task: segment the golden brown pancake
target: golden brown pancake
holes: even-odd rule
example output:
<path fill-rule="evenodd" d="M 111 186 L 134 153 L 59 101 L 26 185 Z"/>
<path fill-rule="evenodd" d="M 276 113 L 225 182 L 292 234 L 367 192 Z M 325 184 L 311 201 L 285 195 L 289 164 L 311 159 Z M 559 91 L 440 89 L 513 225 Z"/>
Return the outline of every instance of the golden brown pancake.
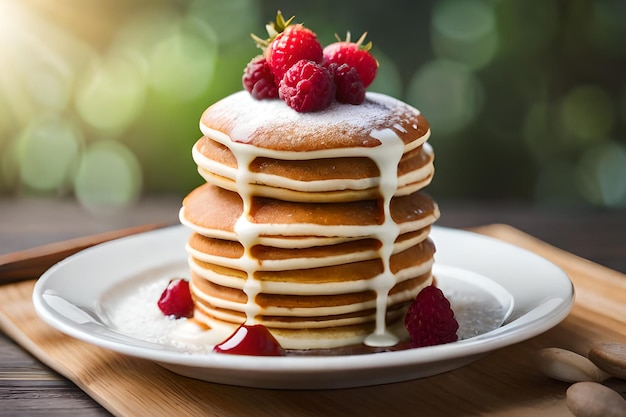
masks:
<path fill-rule="evenodd" d="M 382 94 L 368 92 L 364 104 L 356 106 L 335 103 L 323 111 L 311 113 L 299 113 L 290 109 L 279 100 L 256 100 L 244 91 L 240 91 L 217 102 L 208 108 L 202 115 L 200 125 L 223 133 L 234 142 L 245 143 L 255 147 L 274 151 L 307 152 L 319 150 L 358 147 L 375 147 L 380 145 L 381 140 L 372 135 L 372 131 L 388 129 L 394 130 L 405 145 L 409 145 L 429 134 L 430 127 L 427 121 L 416 109 L 401 101 Z"/>

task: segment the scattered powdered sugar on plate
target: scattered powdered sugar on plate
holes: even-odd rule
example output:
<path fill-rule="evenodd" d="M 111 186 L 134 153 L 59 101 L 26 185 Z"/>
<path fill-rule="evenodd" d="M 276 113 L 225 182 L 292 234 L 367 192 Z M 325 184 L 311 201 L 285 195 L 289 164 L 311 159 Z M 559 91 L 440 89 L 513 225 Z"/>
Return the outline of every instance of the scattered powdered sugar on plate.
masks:
<path fill-rule="evenodd" d="M 107 317 L 116 330 L 129 336 L 156 343 L 168 343 L 167 336 L 177 324 L 177 320 L 163 315 L 157 305 L 160 295 L 169 281 L 168 279 L 164 279 L 137 285 L 134 291 L 125 292 L 122 296 L 113 298 L 105 310 Z"/>
<path fill-rule="evenodd" d="M 99 303 L 99 315 L 112 330 L 137 339 L 170 347 L 187 353 L 205 353 L 211 350 L 213 346 L 202 343 L 189 343 L 186 337 L 181 337 L 181 333 L 188 334 L 195 332 L 201 332 L 200 328 L 185 318 L 177 319 L 163 314 L 157 304 L 162 293 L 173 276 L 149 280 L 132 280 L 112 289 L 102 297 Z M 195 342 L 199 338 L 192 338 Z"/>
<path fill-rule="evenodd" d="M 459 340 L 471 338 L 488 332 L 502 326 L 512 311 L 514 302 L 513 297 L 509 292 L 494 281 L 470 271 L 435 264 L 435 273 L 439 286 L 449 300 L 459 326 L 457 333 Z"/>
<path fill-rule="evenodd" d="M 446 294 L 451 303 L 451 307 L 459 324 L 459 329 L 457 333 L 459 340 L 467 339 L 487 332 L 495 329 L 501 326 L 504 320 L 505 313 L 504 308 L 501 304 L 494 296 L 480 288 L 466 283 L 462 283 L 461 287 L 456 287 L 451 291 Z"/>

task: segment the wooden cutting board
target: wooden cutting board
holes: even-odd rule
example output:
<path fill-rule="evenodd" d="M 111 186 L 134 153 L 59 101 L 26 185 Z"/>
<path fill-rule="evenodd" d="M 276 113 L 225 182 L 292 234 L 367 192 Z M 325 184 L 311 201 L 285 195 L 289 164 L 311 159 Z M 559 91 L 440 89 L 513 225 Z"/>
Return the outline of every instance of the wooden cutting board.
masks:
<path fill-rule="evenodd" d="M 576 290 L 576 302 L 571 314 L 558 326 L 543 334 L 525 342 L 501 349 L 470 365 L 444 374 L 412 381 L 364 388 L 314 391 L 281 391 L 227 386 L 194 380 L 176 375 L 148 361 L 128 357 L 93 346 L 66 336 L 42 322 L 35 313 L 31 300 L 34 280 L 0 287 L 0 328 L 44 363 L 71 380 L 113 414 L 119 416 L 272 416 L 454 416 L 572 416 L 565 404 L 564 397 L 568 384 L 551 380 L 543 376 L 532 363 L 539 348 L 554 346 L 566 348 L 585 354 L 592 343 L 606 341 L 626 342 L 626 276 L 560 250 L 505 225 L 489 225 L 474 230 L 523 247 L 552 261 L 564 269 L 572 279 Z M 623 393 L 626 389 L 624 383 L 616 380 L 614 385 Z"/>

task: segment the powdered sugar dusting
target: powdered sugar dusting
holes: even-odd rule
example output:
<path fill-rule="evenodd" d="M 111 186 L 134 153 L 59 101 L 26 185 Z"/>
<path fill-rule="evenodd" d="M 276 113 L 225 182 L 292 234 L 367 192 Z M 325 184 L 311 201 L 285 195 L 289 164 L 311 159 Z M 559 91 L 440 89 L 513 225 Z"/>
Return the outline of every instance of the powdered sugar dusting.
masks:
<path fill-rule="evenodd" d="M 257 100 L 245 91 L 240 91 L 220 100 L 207 109 L 201 120 L 201 125 L 223 131 L 235 142 L 250 143 L 256 146 L 279 150 L 284 150 L 294 146 L 293 140 L 297 136 L 299 145 L 319 148 L 353 146 L 362 146 L 367 147 L 376 146 L 380 143 L 369 135 L 372 129 L 377 130 L 393 126 L 404 132 L 407 127 L 416 126 L 414 119 L 420 114 L 418 110 L 403 102 L 383 94 L 367 92 L 365 102 L 360 105 L 354 105 L 335 103 L 322 111 L 311 113 L 299 113 L 289 107 L 281 100 Z M 329 139 L 319 135 L 324 131 L 334 132 L 333 139 L 336 143 L 327 143 Z M 358 137 L 366 139 L 360 143 L 349 142 Z M 337 143 L 336 140 L 346 140 L 345 144 Z"/>

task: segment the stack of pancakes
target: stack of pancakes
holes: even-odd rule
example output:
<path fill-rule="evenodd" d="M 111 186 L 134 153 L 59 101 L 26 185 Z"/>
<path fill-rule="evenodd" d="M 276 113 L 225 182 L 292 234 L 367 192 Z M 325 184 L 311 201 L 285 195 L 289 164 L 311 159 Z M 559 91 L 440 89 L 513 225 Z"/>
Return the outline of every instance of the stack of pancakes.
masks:
<path fill-rule="evenodd" d="M 193 147 L 193 157 L 206 183 L 195 189 L 184 200 L 179 219 L 194 231 L 187 244 L 191 275 L 191 288 L 196 308 L 195 318 L 212 328 L 230 327 L 233 331 L 244 322 L 264 324 L 286 349 L 308 349 L 331 348 L 366 342 L 394 344 L 388 325 L 402 318 L 406 307 L 424 286 L 431 284 L 434 245 L 428 238 L 431 224 L 440 216 L 435 201 L 418 191 L 430 183 L 433 173 L 433 151 L 426 141 L 430 134 L 429 125 L 415 108 L 382 94 L 368 93 L 362 105 L 333 104 L 326 110 L 315 113 L 297 113 L 278 100 L 255 100 L 244 90 L 220 100 L 205 111 L 199 124 L 203 135 Z"/>

